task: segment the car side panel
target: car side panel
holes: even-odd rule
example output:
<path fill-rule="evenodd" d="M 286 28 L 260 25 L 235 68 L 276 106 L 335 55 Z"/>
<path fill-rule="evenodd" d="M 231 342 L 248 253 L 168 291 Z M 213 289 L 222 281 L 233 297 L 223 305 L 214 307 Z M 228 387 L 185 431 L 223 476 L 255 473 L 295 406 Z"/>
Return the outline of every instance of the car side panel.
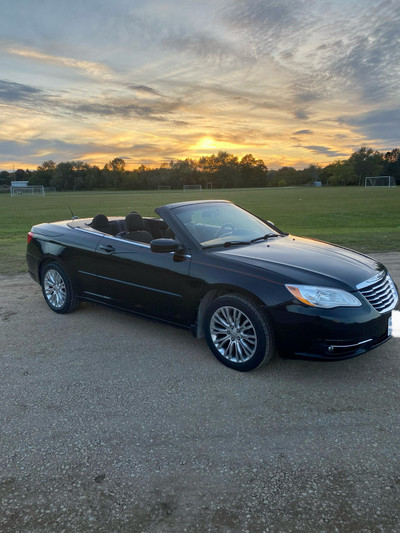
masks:
<path fill-rule="evenodd" d="M 57 225 L 44 224 L 32 227 L 34 238 L 27 246 L 27 256 L 28 268 L 32 276 L 36 281 L 40 282 L 40 268 L 46 262 L 56 261 L 62 266 L 68 275 L 78 296 L 90 298 L 98 292 L 96 273 L 96 250 L 98 243 L 102 238 L 102 234 L 81 231 Z"/>
<path fill-rule="evenodd" d="M 97 248 L 96 274 L 98 278 L 99 293 L 103 301 L 108 304 L 180 323 L 186 323 L 186 306 L 190 260 L 190 256 L 178 256 L 172 253 L 158 253 L 152 252 L 149 245 L 106 236 L 104 236 Z"/>

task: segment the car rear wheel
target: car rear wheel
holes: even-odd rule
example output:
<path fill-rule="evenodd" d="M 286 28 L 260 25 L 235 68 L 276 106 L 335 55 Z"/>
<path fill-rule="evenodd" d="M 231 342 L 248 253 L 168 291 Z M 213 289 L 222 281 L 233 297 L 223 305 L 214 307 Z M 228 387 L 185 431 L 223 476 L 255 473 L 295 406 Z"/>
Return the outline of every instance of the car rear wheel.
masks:
<path fill-rule="evenodd" d="M 43 294 L 46 302 L 53 311 L 62 314 L 68 313 L 73 311 L 78 307 L 79 303 L 76 297 L 71 283 L 69 278 L 60 265 L 54 263 L 50 263 L 45 266 L 42 272 L 41 283 Z"/>
<path fill-rule="evenodd" d="M 262 365 L 273 357 L 274 351 L 272 332 L 266 318 L 261 313 L 255 304 L 246 298 L 238 294 L 233 294 L 220 297 L 213 301 L 207 309 L 205 315 L 204 330 L 207 343 L 216 358 L 225 365 L 238 371 L 250 371 Z"/>

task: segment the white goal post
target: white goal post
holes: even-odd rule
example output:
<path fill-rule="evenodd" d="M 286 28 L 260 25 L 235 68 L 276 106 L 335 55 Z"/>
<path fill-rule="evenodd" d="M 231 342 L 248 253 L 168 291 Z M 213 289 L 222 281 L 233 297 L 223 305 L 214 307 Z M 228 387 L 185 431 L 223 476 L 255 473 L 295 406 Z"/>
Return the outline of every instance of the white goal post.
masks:
<path fill-rule="evenodd" d="M 45 194 L 44 186 L 43 185 L 31 186 L 19 186 L 11 185 L 10 188 L 10 195 L 12 196 L 23 195 L 40 195 L 44 196 Z"/>
<path fill-rule="evenodd" d="M 365 177 L 365 181 L 364 183 L 365 187 L 372 187 L 379 186 L 394 187 L 396 186 L 396 182 L 393 176 L 376 176 L 374 177 Z"/>
<path fill-rule="evenodd" d="M 189 185 L 183 185 L 183 189 L 184 191 L 195 190 L 202 190 L 202 185 L 200 184 L 195 184 Z"/>
<path fill-rule="evenodd" d="M 158 190 L 160 191 L 167 190 L 171 190 L 171 186 L 169 185 L 158 185 Z"/>

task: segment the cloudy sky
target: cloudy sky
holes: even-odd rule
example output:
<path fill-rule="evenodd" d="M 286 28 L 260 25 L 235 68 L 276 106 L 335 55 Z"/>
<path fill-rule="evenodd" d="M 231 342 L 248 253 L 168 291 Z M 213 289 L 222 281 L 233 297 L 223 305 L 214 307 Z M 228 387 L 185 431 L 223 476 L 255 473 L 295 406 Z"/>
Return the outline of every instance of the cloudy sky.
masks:
<path fill-rule="evenodd" d="M 2 0 L 0 23 L 0 169 L 33 168 L 49 159 L 56 161 L 79 160 L 101 166 L 115 157 L 123 157 L 130 169 L 142 164 L 154 165 L 173 159 L 194 158 L 224 150 L 239 156 L 249 153 L 263 159 L 270 169 L 288 165 L 302 168 L 311 163 L 325 164 L 348 156 L 364 144 L 385 151 L 400 146 L 400 4 L 397 0 L 42 0 Z"/>

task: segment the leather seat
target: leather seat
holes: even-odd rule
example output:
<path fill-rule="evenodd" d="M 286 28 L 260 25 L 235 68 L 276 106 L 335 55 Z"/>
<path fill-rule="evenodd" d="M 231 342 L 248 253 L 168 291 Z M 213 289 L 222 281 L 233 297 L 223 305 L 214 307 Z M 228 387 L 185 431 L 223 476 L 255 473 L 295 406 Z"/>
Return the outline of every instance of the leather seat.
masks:
<path fill-rule="evenodd" d="M 144 222 L 140 214 L 136 213 L 130 213 L 126 216 L 125 220 L 127 231 L 118 235 L 127 239 L 136 241 L 141 242 L 149 243 L 153 240 L 153 236 L 149 232 L 144 230 Z"/>

